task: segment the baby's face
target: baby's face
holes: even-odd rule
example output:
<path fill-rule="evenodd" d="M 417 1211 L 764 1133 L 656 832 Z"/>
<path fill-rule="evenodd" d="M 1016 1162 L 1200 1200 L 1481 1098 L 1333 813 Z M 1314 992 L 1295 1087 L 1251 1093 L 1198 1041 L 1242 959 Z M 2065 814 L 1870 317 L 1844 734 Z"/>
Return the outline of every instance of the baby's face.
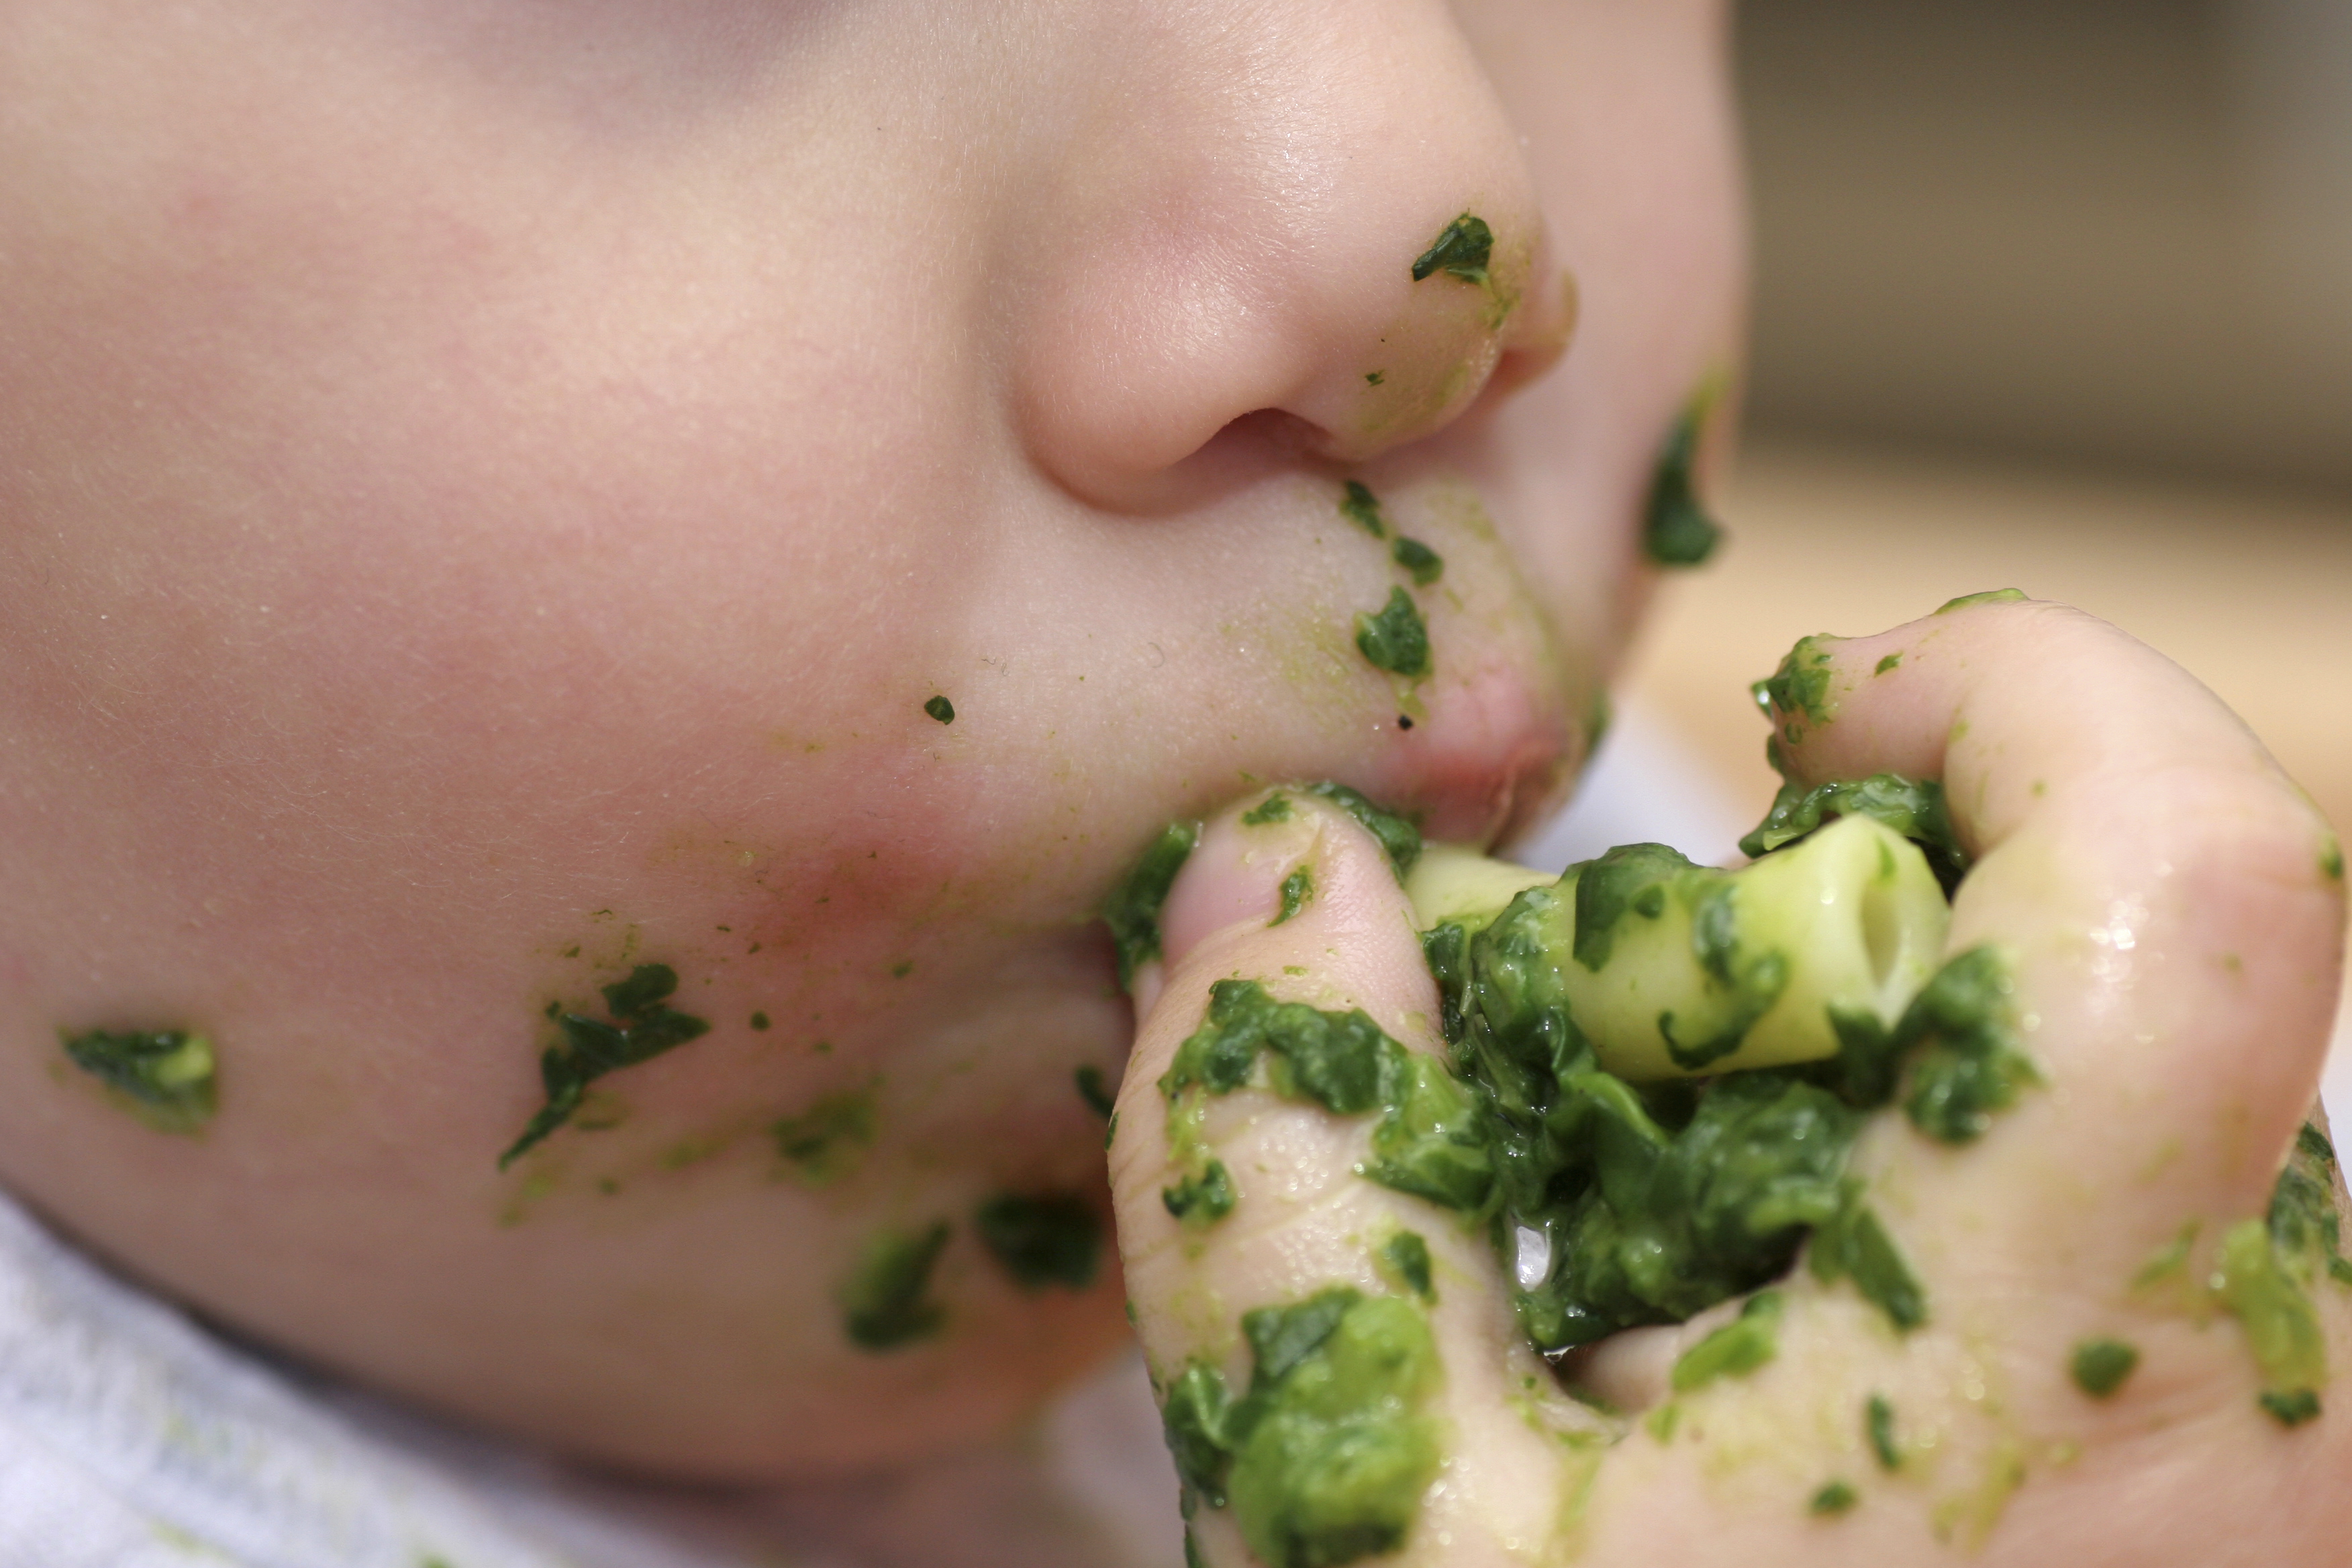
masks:
<path fill-rule="evenodd" d="M 992 1195 L 1101 1193 L 1102 1132 L 1072 1073 L 1117 1070 L 1131 1021 L 1092 910 L 1159 826 L 1271 779 L 1341 779 L 1459 840 L 1506 836 L 1559 799 L 1643 584 L 1634 525 L 1661 438 L 1737 343 L 1738 240 L 1716 5 L 1706 0 L 761 0 L 33 3 L 0 32 L 0 1180 L 131 1267 L 244 1329 L 464 1414 L 634 1464 L 748 1476 L 903 1454 L 1000 1424 L 1123 1332 L 1108 1252 L 1090 1290 L 1022 1290 L 971 1223 Z M 669 965 L 700 1037 L 594 1080 L 571 1120 L 499 1170 L 546 1092 L 539 1055 L 643 964 Z M 220 1111 L 201 1138 L 151 1131 L 64 1061 L 60 1029 L 201 1029 L 218 1052 Z M 842 1303 L 869 1244 L 945 1219 L 935 1330 L 877 1353 L 845 1335 Z M 1355 625 L 1402 587 L 1425 620 L 1433 673 L 1414 682 L 1368 663 Z M 1350 479 L 1444 565 L 1425 585 L 1339 507 Z M 1414 281 L 1413 264 L 1465 213 L 1488 226 L 1491 252 Z"/>

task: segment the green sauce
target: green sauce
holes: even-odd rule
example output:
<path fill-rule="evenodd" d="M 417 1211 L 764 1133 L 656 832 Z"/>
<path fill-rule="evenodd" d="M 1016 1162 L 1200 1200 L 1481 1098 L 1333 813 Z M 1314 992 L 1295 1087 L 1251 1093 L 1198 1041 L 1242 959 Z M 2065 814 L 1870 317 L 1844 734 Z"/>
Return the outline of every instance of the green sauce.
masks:
<path fill-rule="evenodd" d="M 608 1073 L 646 1061 L 709 1032 L 709 1023 L 667 1005 L 678 982 L 675 970 L 664 963 L 637 964 L 626 978 L 601 988 L 608 1017 L 603 1021 L 558 1009 L 553 1018 L 562 1039 L 541 1053 L 541 1072 L 547 1101 L 497 1162 L 501 1170 L 567 1122 L 578 1109 L 589 1084 Z"/>
<path fill-rule="evenodd" d="M 1312 898 L 1314 889 L 1311 868 L 1303 864 L 1292 871 L 1280 885 L 1280 911 L 1269 921 L 1270 926 L 1278 926 L 1295 917 L 1302 907 Z"/>
<path fill-rule="evenodd" d="M 809 1186 L 823 1186 L 839 1179 L 856 1167 L 875 1140 L 877 1124 L 874 1087 L 870 1086 L 821 1099 L 802 1114 L 777 1120 L 769 1130 L 778 1154 L 793 1178 Z"/>
<path fill-rule="evenodd" d="M 1355 640 L 1360 653 L 1375 668 L 1412 680 L 1427 677 L 1433 669 L 1427 629 L 1417 608 L 1402 587 L 1395 587 L 1382 609 L 1376 613 L 1360 613 L 1355 619 Z"/>
<path fill-rule="evenodd" d="M 1345 482 L 1339 510 L 1341 515 L 1377 539 L 1386 538 L 1386 525 L 1378 500 L 1367 486 L 1357 480 L 1350 479 Z"/>
<path fill-rule="evenodd" d="M 2309 1290 L 2323 1278 L 2352 1285 L 2352 1268 L 2340 1253 L 2340 1224 L 2334 1203 L 2335 1149 L 2316 1125 L 2305 1122 L 2290 1150 L 2263 1219 L 2240 1221 L 2224 1233 L 2210 1289 L 2213 1301 L 2237 1318 L 2263 1379 L 2259 1405 L 2286 1426 L 2297 1426 L 2320 1415 L 2319 1391 L 2327 1380 L 2326 1345 Z"/>
<path fill-rule="evenodd" d="M 2137 1349 L 2125 1341 L 2102 1337 L 2081 1341 L 2074 1349 L 2070 1363 L 2070 1374 L 2081 1391 L 2098 1400 L 2112 1396 L 2137 1368 L 2140 1358 Z"/>
<path fill-rule="evenodd" d="M 1444 563 L 1438 553 L 1422 542 L 1400 535 L 1391 545 L 1391 556 L 1395 563 L 1409 573 L 1417 585 L 1425 587 L 1437 582 L 1443 574 Z"/>
<path fill-rule="evenodd" d="M 1436 1298 L 1433 1283 L 1432 1259 L 1425 1239 L 1417 1233 L 1404 1229 L 1388 1239 L 1376 1258 L 1382 1274 L 1426 1303 L 1434 1303 Z"/>
<path fill-rule="evenodd" d="M 1970 865 L 1949 818 L 1942 785 L 1937 781 L 1915 781 L 1895 773 L 1883 773 L 1860 781 L 1837 781 L 1809 788 L 1796 783 L 1783 784 L 1764 820 L 1738 842 L 1741 852 L 1755 858 L 1801 841 L 1828 822 L 1847 816 L 1863 816 L 1876 821 L 1919 846 L 1949 897 Z"/>
<path fill-rule="evenodd" d="M 1423 840 L 1418 827 L 1408 818 L 1378 806 L 1360 793 L 1344 784 L 1325 781 L 1304 785 L 1301 792 L 1328 801 L 1349 814 L 1380 843 L 1400 882 L 1412 868 L 1421 855 Z"/>
<path fill-rule="evenodd" d="M 1834 1517 L 1849 1512 L 1859 1501 L 1858 1494 L 1852 1485 L 1843 1480 L 1832 1480 L 1813 1494 L 1808 1504 L 1808 1511 L 1817 1517 Z"/>
<path fill-rule="evenodd" d="M 1022 1289 L 1032 1294 L 1052 1286 L 1078 1292 L 1091 1285 L 1097 1272 L 1101 1222 L 1092 1206 L 1076 1194 L 1049 1193 L 1038 1194 L 1000 1194 L 982 1203 L 975 1215 L 975 1229 L 984 1247 Z"/>
<path fill-rule="evenodd" d="M 1747 1376 L 1776 1358 L 1782 1299 L 1777 1291 L 1765 1290 L 1753 1296 L 1743 1306 L 1739 1318 L 1712 1332 L 1676 1360 L 1671 1374 L 1671 1386 L 1676 1394 L 1690 1393 L 1725 1376 Z"/>
<path fill-rule="evenodd" d="M 2342 881 L 2345 877 L 2345 858 L 2340 841 L 2332 832 L 2326 837 L 2319 862 L 2322 877 L 2330 881 Z"/>
<path fill-rule="evenodd" d="M 1898 650 L 1881 658 L 1874 668 L 1874 675 L 1883 675 L 1899 668 L 1904 654 Z"/>
<path fill-rule="evenodd" d="M 860 1349 L 879 1354 L 935 1336 L 945 1324 L 945 1309 L 928 1294 L 931 1277 L 950 1237 L 950 1225 L 940 1219 L 919 1233 L 884 1233 L 870 1240 L 839 1294 L 845 1335 Z"/>
<path fill-rule="evenodd" d="M 1162 1425 L 1179 1474 L 1187 1519 L 1200 1507 L 1229 1508 L 1257 1560 L 1276 1568 L 1327 1568 L 1395 1551 L 1406 1542 L 1441 1458 L 1436 1424 L 1423 1413 L 1442 1375 L 1435 1345 L 1421 1310 L 1407 1300 L 1334 1287 L 1293 1305 L 1256 1309 L 1241 1319 L 1255 1363 L 1248 1392 L 1237 1400 L 1215 1368 L 1196 1361 L 1167 1387 Z"/>
<path fill-rule="evenodd" d="M 1992 1114 L 2012 1104 L 2021 1089 L 2042 1083 L 2040 1072 L 2020 1047 L 2008 964 L 1996 948 L 1980 945 L 1950 960 L 1913 1002 L 1896 1033 L 1901 1046 L 1917 1047 L 1905 1113 L 1923 1133 L 1949 1144 L 1970 1142 L 1989 1127 Z"/>
<path fill-rule="evenodd" d="M 1928 1318 L 1925 1291 L 1873 1209 L 1862 1201 L 1860 1184 L 1850 1180 L 1843 1185 L 1839 1211 L 1816 1233 L 1808 1262 L 1812 1274 L 1824 1283 L 1849 1278 L 1864 1299 L 1880 1309 L 1898 1331 L 1907 1332 L 1923 1325 Z"/>
<path fill-rule="evenodd" d="M 1704 399 L 1694 399 L 1678 416 L 1661 447 L 1643 507 L 1643 547 L 1649 559 L 1661 566 L 1689 567 L 1704 563 L 1719 543 L 1723 531 L 1698 497 L 1695 470 L 1697 449 L 1704 421 Z"/>
<path fill-rule="evenodd" d="M 1946 602 L 1933 614 L 1941 615 L 1979 605 L 2025 601 L 2027 597 L 2023 591 L 2016 588 L 2005 588 L 1998 590 L 1985 591 L 1959 596 Z"/>
<path fill-rule="evenodd" d="M 1494 240 L 1490 226 L 1482 219 L 1466 211 L 1447 224 L 1431 246 L 1413 261 L 1410 270 L 1412 282 L 1418 283 L 1442 270 L 1454 278 L 1484 287 L 1490 281 L 1488 270 Z"/>
<path fill-rule="evenodd" d="M 1292 804 L 1286 796 L 1278 792 L 1270 795 L 1257 806 L 1243 814 L 1241 820 L 1244 826 L 1260 826 L 1288 821 L 1292 815 Z"/>
<path fill-rule="evenodd" d="M 1276 1002 L 1256 980 L 1225 979 L 1213 984 L 1204 1024 L 1181 1045 L 1159 1086 L 1169 1105 L 1169 1140 L 1181 1179 L 1161 1194 L 1170 1212 L 1184 1218 L 1219 1219 L 1234 1206 L 1230 1173 L 1210 1159 L 1196 1132 L 1202 1097 L 1227 1095 L 1251 1083 L 1264 1063 L 1265 1087 L 1284 1099 L 1312 1101 L 1342 1117 L 1381 1112 L 1371 1137 L 1373 1158 L 1360 1170 L 1370 1180 L 1454 1209 L 1476 1210 L 1492 1186 L 1492 1166 L 1471 1095 L 1433 1059 L 1410 1052 L 1361 1011 L 1323 1012 L 1304 1004 Z"/>
<path fill-rule="evenodd" d="M 1773 674 L 1754 683 L 1749 690 L 1769 719 L 1777 717 L 1782 739 L 1792 744 L 1802 739 L 1805 722 L 1825 725 L 1836 716 L 1832 689 L 1832 668 L 1827 645 L 1835 639 L 1822 634 L 1801 638 L 1782 659 Z"/>
<path fill-rule="evenodd" d="M 1162 950 L 1158 917 L 1175 879 L 1196 845 L 1200 831 L 1198 823 L 1171 823 L 1145 851 L 1131 872 L 1106 900 L 1101 916 L 1111 934 L 1116 949 L 1118 981 L 1122 989 L 1130 989 L 1135 968 L 1160 957 Z"/>
<path fill-rule="evenodd" d="M 150 1031 L 59 1031 L 60 1045 L 74 1066 L 101 1080 L 114 1102 L 156 1131 L 183 1135 L 194 1134 L 211 1120 L 217 1109 L 216 1059 L 208 1037 L 200 1033 L 174 1029 Z"/>
<path fill-rule="evenodd" d="M 955 710 L 950 700 L 942 695 L 935 695 L 923 704 L 923 711 L 931 718 L 943 725 L 951 724 L 955 717 Z"/>

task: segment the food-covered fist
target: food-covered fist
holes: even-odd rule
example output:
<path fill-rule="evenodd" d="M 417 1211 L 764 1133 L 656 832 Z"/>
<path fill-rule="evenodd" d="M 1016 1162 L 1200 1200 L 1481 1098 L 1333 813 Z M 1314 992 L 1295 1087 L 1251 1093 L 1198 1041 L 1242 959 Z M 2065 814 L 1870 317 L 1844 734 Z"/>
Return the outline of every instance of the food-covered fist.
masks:
<path fill-rule="evenodd" d="M 1695 867 L 1660 846 L 1624 847 L 1554 879 L 1434 845 L 1337 785 L 1265 792 L 1167 843 L 1128 929 L 1140 1022 L 1110 1153 L 1128 1279 L 1200 1563 L 1305 1568 L 1372 1559 L 1414 1564 L 1873 1563 L 1964 1552 L 1998 1564 L 2332 1561 L 2352 1531 L 2351 1436 L 2326 1386 L 2352 1331 L 2352 1267 L 2338 1253 L 2341 1181 L 2313 1101 L 2342 943 L 2343 858 L 2327 828 L 2232 716 L 2180 670 L 2101 622 L 2006 595 L 1982 596 L 1874 639 L 1807 638 L 1759 689 L 1787 785 L 1738 872 Z"/>

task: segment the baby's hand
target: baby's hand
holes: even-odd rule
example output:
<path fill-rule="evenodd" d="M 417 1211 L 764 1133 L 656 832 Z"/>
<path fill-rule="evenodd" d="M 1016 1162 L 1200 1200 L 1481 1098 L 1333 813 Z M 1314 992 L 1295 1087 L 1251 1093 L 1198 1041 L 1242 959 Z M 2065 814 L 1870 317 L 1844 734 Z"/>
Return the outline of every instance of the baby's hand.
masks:
<path fill-rule="evenodd" d="M 1412 1114 L 1334 1112 L 1349 1089 L 1296 1082 L 1171 1100 L 1160 1086 L 1219 1069 L 1180 1047 L 1200 1029 L 1213 983 L 1236 979 L 1339 1016 L 1358 1007 L 1414 1058 L 1443 1058 L 1437 1000 L 1405 897 L 1380 845 L 1342 813 L 1295 792 L 1282 821 L 1230 813 L 1210 826 L 1162 913 L 1167 963 L 1138 975 L 1143 1015 L 1110 1156 L 1129 1289 L 1192 1499 L 1199 1559 L 1223 1568 L 1382 1560 L 1417 1564 L 1890 1563 L 1969 1552 L 1988 1564 L 2316 1563 L 2352 1551 L 2352 1416 L 2316 1387 L 2352 1336 L 2352 1292 L 2326 1269 L 2333 1237 L 2290 1253 L 2260 1226 L 2314 1095 L 2336 980 L 2344 905 L 2341 853 L 2312 809 L 2228 711 L 2179 669 L 2103 624 L 2051 605 L 1989 603 L 1957 607 L 1875 638 L 1801 645 L 1776 712 L 1782 763 L 1799 784 L 1894 773 L 1944 781 L 1958 837 L 1977 860 L 1955 900 L 1948 951 L 2004 949 L 2021 1039 L 2037 1079 L 1971 1142 L 1937 1142 L 1895 1109 L 1874 1117 L 1848 1166 L 1924 1293 L 1926 1321 L 1905 1331 L 1843 1278 L 1825 1284 L 1801 1260 L 1765 1310 L 1699 1359 L 1684 1354 L 1739 1316 L 1732 1301 L 1679 1327 L 1629 1330 L 1582 1353 L 1572 1400 L 1523 1338 L 1486 1229 L 1405 1189 L 1443 1180 L 1448 1081 L 1405 1058 Z M 1255 1378 L 1265 1388 L 1242 1442 L 1226 1416 Z"/>

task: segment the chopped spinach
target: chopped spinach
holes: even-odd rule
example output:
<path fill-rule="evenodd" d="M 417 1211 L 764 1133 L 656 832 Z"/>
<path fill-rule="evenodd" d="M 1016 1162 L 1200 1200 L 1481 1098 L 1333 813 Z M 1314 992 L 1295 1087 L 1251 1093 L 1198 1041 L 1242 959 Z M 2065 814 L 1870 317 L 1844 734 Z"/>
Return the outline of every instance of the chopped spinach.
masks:
<path fill-rule="evenodd" d="M 2137 1349 L 2127 1342 L 2107 1337 L 2095 1337 L 2077 1342 L 2072 1353 L 2069 1369 L 2073 1380 L 2083 1392 L 2098 1400 L 2112 1396 L 2136 1369 L 2140 1358 Z"/>
<path fill-rule="evenodd" d="M 1211 1159 L 1162 1191 L 1163 1205 L 1174 1218 L 1192 1224 L 1207 1226 L 1230 1215 L 1238 1198 L 1228 1170 L 1222 1161 Z"/>
<path fill-rule="evenodd" d="M 974 1228 L 985 1247 L 1024 1291 L 1034 1293 L 1051 1286 L 1079 1292 L 1092 1284 L 1097 1273 L 1101 1237 L 1099 1218 L 1092 1205 L 1075 1193 L 1048 1193 L 1034 1194 L 1002 1194 L 982 1204 L 975 1215 Z"/>
<path fill-rule="evenodd" d="M 1750 1297 L 1735 1321 L 1713 1331 L 1677 1360 L 1671 1372 L 1671 1386 L 1675 1394 L 1690 1393 L 1725 1376 L 1746 1376 L 1776 1358 L 1782 1299 L 1777 1291 L 1765 1290 Z"/>
<path fill-rule="evenodd" d="M 1864 1413 L 1865 1436 L 1877 1462 L 1884 1470 L 1894 1472 L 1902 1467 L 1903 1454 L 1895 1433 L 1894 1406 L 1884 1394 L 1873 1394 L 1865 1403 Z"/>
<path fill-rule="evenodd" d="M 1424 1301 L 1434 1302 L 1431 1257 L 1425 1239 L 1416 1232 L 1401 1229 L 1380 1248 L 1379 1262 L 1382 1272 Z"/>
<path fill-rule="evenodd" d="M 889 1352 L 936 1335 L 945 1323 L 945 1309 L 929 1294 L 931 1277 L 951 1234 L 949 1223 L 940 1219 L 919 1232 L 885 1232 L 869 1242 L 839 1294 L 846 1335 L 856 1347 L 874 1353 Z"/>
<path fill-rule="evenodd" d="M 1143 854 L 1129 875 L 1105 902 L 1101 917 L 1111 932 L 1116 951 L 1119 985 L 1131 990 L 1133 973 L 1140 964 L 1160 958 L 1162 949 L 1158 916 L 1177 877 L 1197 843 L 1200 828 L 1197 823 L 1173 822 L 1163 829 Z"/>
<path fill-rule="evenodd" d="M 1280 908 L 1269 925 L 1280 925 L 1294 918 L 1313 895 L 1314 886 L 1311 867 L 1302 864 L 1286 876 L 1279 889 Z"/>
<path fill-rule="evenodd" d="M 1394 587 L 1384 606 L 1377 613 L 1360 613 L 1355 619 L 1355 642 L 1363 657 L 1377 668 L 1411 679 L 1426 678 L 1433 668 L 1426 626 L 1411 598 L 1402 587 Z"/>
<path fill-rule="evenodd" d="M 1859 1499 L 1855 1489 L 1849 1483 L 1840 1479 L 1829 1482 L 1813 1494 L 1808 1504 L 1808 1511 L 1818 1517 L 1833 1517 L 1846 1513 L 1857 1505 Z"/>
<path fill-rule="evenodd" d="M 626 978 L 601 988 L 608 1018 L 600 1020 L 558 1008 L 552 1016 L 562 1039 L 541 1052 L 541 1072 L 546 1100 L 518 1139 L 498 1159 L 501 1170 L 567 1122 L 576 1111 L 589 1084 L 610 1072 L 639 1064 L 708 1033 L 710 1024 L 667 1005 L 678 984 L 676 971 L 666 963 L 637 964 Z"/>
<path fill-rule="evenodd" d="M 1919 1131 L 1948 1144 L 1972 1142 L 1989 1127 L 1992 1114 L 2011 1105 L 2021 1089 L 2042 1082 L 2040 1072 L 2020 1046 L 2008 963 L 1996 947 L 1980 944 L 1949 960 L 1910 1004 L 1895 1034 L 1903 1048 L 1917 1047 L 1904 1110 Z"/>
<path fill-rule="evenodd" d="M 1802 739 L 1805 728 L 1800 720 L 1817 725 L 1831 722 L 1836 711 L 1832 689 L 1832 672 L 1828 644 L 1838 639 L 1822 634 L 1799 639 L 1771 675 L 1751 684 L 1750 693 L 1768 718 L 1778 717 L 1780 738 L 1792 744 Z"/>
<path fill-rule="evenodd" d="M 1363 529 L 1375 539 L 1385 539 L 1387 531 L 1385 521 L 1379 502 L 1371 490 L 1359 480 L 1349 479 L 1345 482 L 1339 509 L 1342 516 Z"/>
<path fill-rule="evenodd" d="M 1411 574 L 1417 586 L 1427 586 L 1438 581 L 1443 574 L 1444 563 L 1438 553 L 1419 541 L 1400 535 L 1391 547 L 1393 561 Z"/>
<path fill-rule="evenodd" d="M 1417 283 L 1442 270 L 1454 278 L 1483 286 L 1490 280 L 1488 271 L 1494 240 L 1490 226 L 1482 219 L 1466 211 L 1449 222 L 1430 247 L 1414 260 L 1411 268 L 1412 280 Z"/>
<path fill-rule="evenodd" d="M 1893 773 L 1882 773 L 1859 781 L 1835 781 L 1809 788 L 1794 782 L 1782 784 L 1764 821 L 1738 842 L 1742 853 L 1756 858 L 1802 840 L 1829 821 L 1846 816 L 1865 816 L 1919 845 L 1948 897 L 1970 864 L 1952 825 L 1940 782 L 1915 781 Z"/>
<path fill-rule="evenodd" d="M 59 1031 L 61 1047 L 76 1067 L 101 1080 L 117 1104 L 156 1131 L 193 1135 L 210 1121 L 217 1108 L 216 1061 L 210 1041 L 204 1034 L 177 1029 L 145 1031 Z"/>
<path fill-rule="evenodd" d="M 856 1167 L 874 1141 L 877 1126 L 874 1086 L 869 1086 L 824 1097 L 798 1115 L 782 1118 L 771 1124 L 770 1134 L 787 1172 L 807 1186 L 822 1186 L 839 1179 Z"/>
<path fill-rule="evenodd" d="M 1327 780 L 1302 786 L 1302 792 L 1328 801 L 1349 814 L 1380 843 L 1396 876 L 1402 880 L 1419 860 L 1423 840 L 1419 829 L 1411 819 L 1378 806 L 1360 792 L 1349 786 Z"/>
<path fill-rule="evenodd" d="M 1114 1113 L 1115 1093 L 1108 1086 L 1102 1069 L 1094 1064 L 1085 1064 L 1076 1068 L 1074 1075 L 1076 1089 L 1081 1100 L 1098 1116 L 1108 1120 Z"/>
<path fill-rule="evenodd" d="M 1277 792 L 1269 795 L 1257 806 L 1242 814 L 1241 822 L 1245 826 L 1259 826 L 1287 821 L 1292 816 L 1292 804 L 1286 796 Z"/>
<path fill-rule="evenodd" d="M 1255 1309 L 1241 1321 L 1255 1363 L 1248 1391 L 1236 1399 L 1215 1367 L 1195 1360 L 1169 1385 L 1163 1403 L 1163 1430 L 1179 1474 L 1186 1518 L 1201 1507 L 1231 1508 L 1243 1536 L 1260 1562 L 1286 1568 L 1329 1568 L 1398 1550 L 1412 1531 L 1423 1494 L 1441 1461 L 1437 1427 L 1423 1411 L 1441 1375 L 1435 1343 L 1421 1310 L 1403 1298 L 1366 1296 L 1337 1286 L 1294 1304 Z"/>
<path fill-rule="evenodd" d="M 1660 566 L 1688 567 L 1703 563 L 1717 547 L 1724 531 L 1698 497 L 1695 468 L 1705 411 L 1702 400 L 1696 399 L 1678 415 L 1660 449 L 1644 504 L 1642 540 L 1645 554 Z"/>
<path fill-rule="evenodd" d="M 2028 597 L 2022 590 L 2012 587 L 1975 593 L 1957 597 L 1944 603 L 1934 614 L 1941 615 L 1978 605 L 2000 603 L 2022 602 Z"/>
<path fill-rule="evenodd" d="M 923 710 L 931 718 L 943 725 L 951 724 L 955 718 L 955 710 L 950 700 L 942 695 L 935 695 L 923 703 Z"/>

